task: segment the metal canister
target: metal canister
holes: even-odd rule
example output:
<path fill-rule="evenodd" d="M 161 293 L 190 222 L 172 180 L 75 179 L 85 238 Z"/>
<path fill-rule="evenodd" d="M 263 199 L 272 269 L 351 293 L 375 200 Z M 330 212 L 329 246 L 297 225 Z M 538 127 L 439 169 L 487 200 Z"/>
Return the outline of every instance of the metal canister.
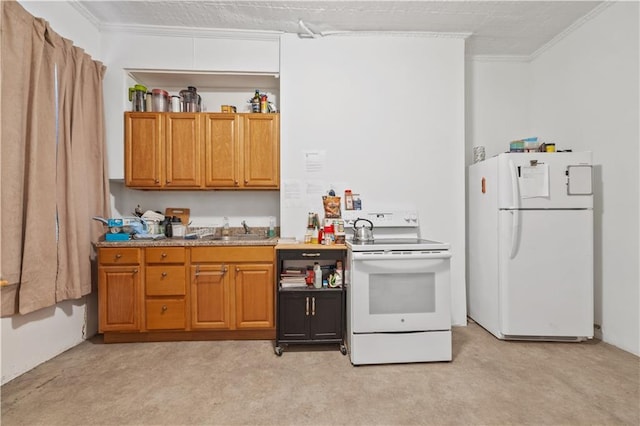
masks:
<path fill-rule="evenodd" d="M 171 97 L 171 111 L 174 112 L 179 112 L 181 111 L 181 107 L 180 96 L 174 95 L 172 96 Z"/>

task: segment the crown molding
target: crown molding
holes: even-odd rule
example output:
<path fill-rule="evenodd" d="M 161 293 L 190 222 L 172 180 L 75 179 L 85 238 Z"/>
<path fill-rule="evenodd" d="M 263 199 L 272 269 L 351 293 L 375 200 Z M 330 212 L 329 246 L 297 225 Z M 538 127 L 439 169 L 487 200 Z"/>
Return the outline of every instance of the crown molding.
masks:
<path fill-rule="evenodd" d="M 128 25 L 109 24 L 100 26 L 100 32 L 125 33 L 152 36 L 200 38 L 208 38 L 246 40 L 279 41 L 280 37 L 283 33 L 279 31 L 263 31 L 245 30 L 223 29 L 212 29 L 185 27 L 161 26 Z"/>
<path fill-rule="evenodd" d="M 467 61 L 488 62 L 531 62 L 531 55 L 466 55 L 465 58 Z"/>
<path fill-rule="evenodd" d="M 530 56 L 530 61 L 536 58 L 556 44 L 571 34 L 586 23 L 601 13 L 606 9 L 612 5 L 616 1 L 605 1 L 597 6 L 587 14 L 580 18 L 547 43 L 535 51 Z"/>

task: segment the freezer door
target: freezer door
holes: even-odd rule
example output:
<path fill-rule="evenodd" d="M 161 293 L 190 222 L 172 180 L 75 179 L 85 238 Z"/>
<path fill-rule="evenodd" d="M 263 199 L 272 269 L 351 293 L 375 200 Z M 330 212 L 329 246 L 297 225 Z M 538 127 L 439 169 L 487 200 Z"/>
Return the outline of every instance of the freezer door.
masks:
<path fill-rule="evenodd" d="M 593 208 L 591 152 L 577 152 L 575 153 L 507 153 L 498 155 L 499 203 L 499 208 L 503 209 L 524 208 L 543 208 L 547 209 L 562 208 Z"/>
<path fill-rule="evenodd" d="M 500 276 L 499 285 L 501 333 L 506 337 L 536 336 L 543 337 L 572 337 L 593 338 L 593 210 L 526 210 L 522 211 L 500 211 L 499 272 Z"/>

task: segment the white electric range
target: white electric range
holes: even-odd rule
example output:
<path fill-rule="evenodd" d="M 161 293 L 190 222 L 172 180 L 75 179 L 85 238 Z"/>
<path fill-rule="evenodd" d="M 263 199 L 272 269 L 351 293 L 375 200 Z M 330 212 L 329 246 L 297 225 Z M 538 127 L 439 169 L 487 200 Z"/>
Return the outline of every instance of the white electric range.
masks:
<path fill-rule="evenodd" d="M 347 238 L 347 271 L 346 275 L 347 305 L 347 343 L 351 361 L 353 365 L 442 361 L 450 361 L 452 357 L 450 300 L 450 244 L 420 238 L 417 212 L 404 210 L 371 212 L 357 211 L 348 211 L 343 214 L 348 236 L 353 233 L 353 225 L 358 218 L 366 219 L 373 224 L 373 241 L 355 241 L 351 238 Z M 358 221 L 355 226 L 369 226 L 365 221 Z"/>

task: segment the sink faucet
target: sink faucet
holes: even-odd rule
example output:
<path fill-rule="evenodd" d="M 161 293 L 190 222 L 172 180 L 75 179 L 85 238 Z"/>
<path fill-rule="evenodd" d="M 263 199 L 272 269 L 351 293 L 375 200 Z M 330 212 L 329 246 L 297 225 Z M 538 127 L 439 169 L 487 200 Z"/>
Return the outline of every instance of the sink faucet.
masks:
<path fill-rule="evenodd" d="M 241 223 L 242 227 L 243 226 L 245 233 L 245 234 L 249 234 L 250 233 L 250 229 L 246 223 L 246 222 L 244 219 Z"/>

